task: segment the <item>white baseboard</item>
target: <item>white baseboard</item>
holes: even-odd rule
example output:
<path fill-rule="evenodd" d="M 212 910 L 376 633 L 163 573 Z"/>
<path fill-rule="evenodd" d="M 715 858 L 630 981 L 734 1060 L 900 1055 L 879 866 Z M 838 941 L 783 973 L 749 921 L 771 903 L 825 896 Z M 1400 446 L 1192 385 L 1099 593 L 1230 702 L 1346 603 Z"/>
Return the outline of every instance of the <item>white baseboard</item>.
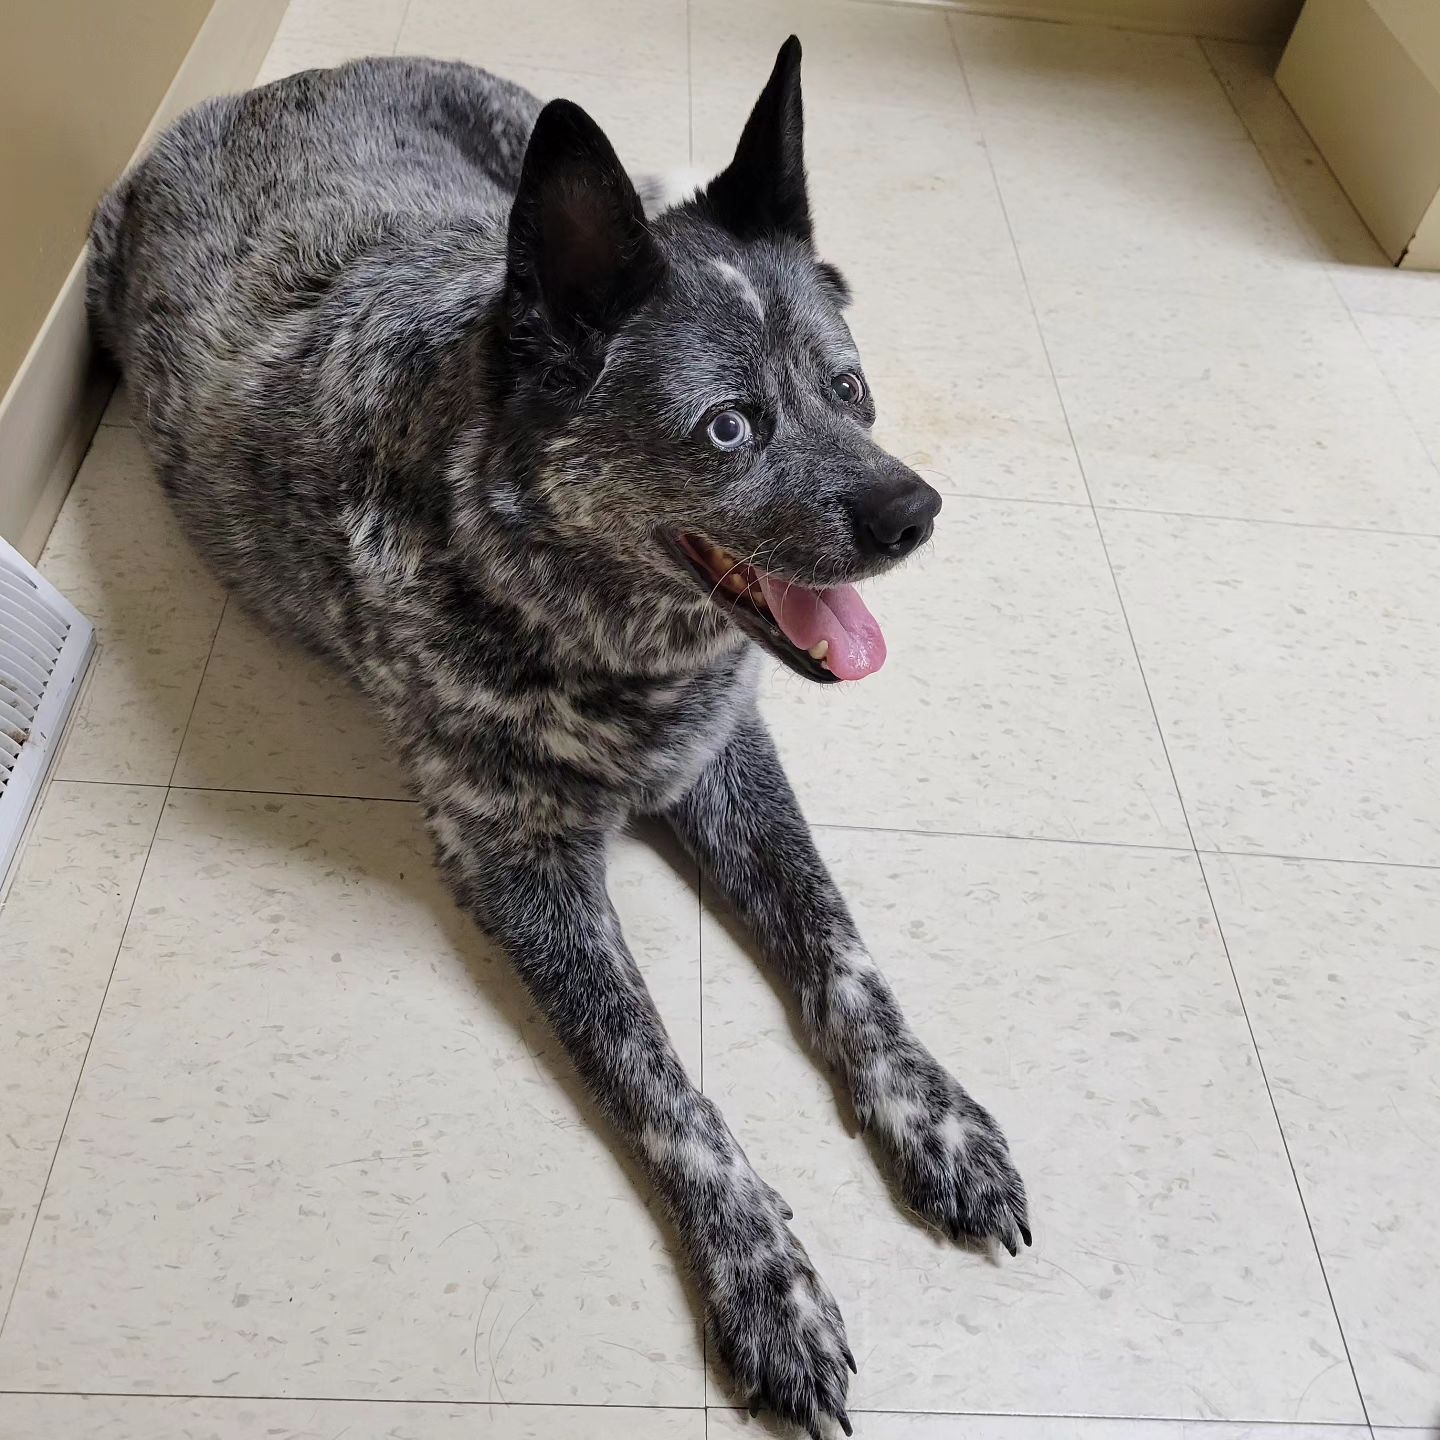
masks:
<path fill-rule="evenodd" d="M 32 562 L 38 558 L 101 416 L 112 383 L 95 366 L 84 310 L 85 253 L 82 249 L 0 405 L 0 533 Z M 216 0 L 136 150 L 137 158 L 157 133 L 187 108 L 209 95 L 242 88 L 252 83 L 285 10 L 288 0 Z"/>
<path fill-rule="evenodd" d="M 1261 42 L 1284 41 L 1301 9 L 1302 0 L 908 0 L 959 11 L 1012 18 L 1107 26 L 1119 28 Z"/>
<path fill-rule="evenodd" d="M 76 260 L 0 406 L 0 533 L 30 562 L 36 561 L 97 425 L 109 394 L 110 383 L 92 362 L 84 302 L 84 253 Z"/>

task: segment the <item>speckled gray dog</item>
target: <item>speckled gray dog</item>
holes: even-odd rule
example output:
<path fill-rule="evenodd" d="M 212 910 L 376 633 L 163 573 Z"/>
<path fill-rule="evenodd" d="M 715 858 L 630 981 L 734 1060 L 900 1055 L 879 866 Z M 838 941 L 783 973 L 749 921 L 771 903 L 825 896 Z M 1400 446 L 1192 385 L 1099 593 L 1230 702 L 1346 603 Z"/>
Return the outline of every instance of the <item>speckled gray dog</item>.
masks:
<path fill-rule="evenodd" d="M 814 254 L 803 161 L 798 41 L 786 43 L 727 169 L 694 197 L 649 216 L 600 129 L 573 103 L 548 104 L 482 70 L 424 60 L 372 59 L 208 102 L 182 119 L 104 200 L 93 224 L 89 300 L 96 333 L 121 364 L 159 478 L 187 531 L 227 583 L 261 618 L 298 636 L 351 675 L 384 715 L 431 827 L 456 900 L 505 947 L 587 1083 L 641 1159 L 677 1226 L 718 1351 L 742 1396 L 818 1434 L 832 1418 L 842 1426 L 851 1358 L 838 1308 L 787 1225 L 789 1211 L 679 1064 L 605 893 L 606 844 L 632 814 L 664 815 L 793 989 L 816 1046 L 841 1076 L 908 1206 L 949 1234 L 1029 1243 L 1024 1191 L 995 1123 L 915 1038 L 817 854 L 754 702 L 761 647 L 817 683 L 859 679 L 881 664 L 885 643 L 851 583 L 881 573 L 928 538 L 939 497 L 869 437 L 874 408 L 843 314 L 845 281 Z"/>

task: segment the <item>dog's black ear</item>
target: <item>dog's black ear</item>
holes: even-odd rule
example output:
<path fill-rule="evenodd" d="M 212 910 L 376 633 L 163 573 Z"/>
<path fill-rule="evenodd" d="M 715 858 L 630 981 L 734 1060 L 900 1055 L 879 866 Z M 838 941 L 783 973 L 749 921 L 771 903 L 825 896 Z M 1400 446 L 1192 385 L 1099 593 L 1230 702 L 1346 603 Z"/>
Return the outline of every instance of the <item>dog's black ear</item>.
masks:
<path fill-rule="evenodd" d="M 823 260 L 817 260 L 816 265 L 822 284 L 829 291 L 834 302 L 842 309 L 850 304 L 852 297 L 851 288 L 843 273 L 833 263 Z"/>
<path fill-rule="evenodd" d="M 742 241 L 768 236 L 789 236 L 808 244 L 813 237 L 803 156 L 803 117 L 800 76 L 801 45 L 794 34 L 781 46 L 773 71 L 744 128 L 732 163 L 703 190 L 701 202 L 712 218 Z"/>
<path fill-rule="evenodd" d="M 507 252 L 508 280 L 517 321 L 525 329 L 543 328 L 548 339 L 573 352 L 571 357 L 582 369 L 599 366 L 604 341 L 653 290 L 664 270 L 664 259 L 648 227 L 634 187 L 604 133 L 585 111 L 568 100 L 553 100 L 542 109 L 527 145 L 509 223 Z"/>

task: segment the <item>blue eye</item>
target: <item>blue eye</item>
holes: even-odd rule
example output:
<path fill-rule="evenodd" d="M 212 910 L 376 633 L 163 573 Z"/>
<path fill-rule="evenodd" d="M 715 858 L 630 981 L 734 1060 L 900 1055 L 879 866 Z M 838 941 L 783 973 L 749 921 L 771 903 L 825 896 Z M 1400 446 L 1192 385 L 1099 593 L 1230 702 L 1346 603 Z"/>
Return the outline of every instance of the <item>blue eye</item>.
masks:
<path fill-rule="evenodd" d="M 714 416 L 707 427 L 706 433 L 712 445 L 723 451 L 732 451 L 744 445 L 751 437 L 751 426 L 744 414 L 736 409 L 727 409 Z"/>
<path fill-rule="evenodd" d="M 834 377 L 831 382 L 832 393 L 843 403 L 853 405 L 861 402 L 865 395 L 864 383 L 858 375 L 853 372 L 842 372 Z"/>

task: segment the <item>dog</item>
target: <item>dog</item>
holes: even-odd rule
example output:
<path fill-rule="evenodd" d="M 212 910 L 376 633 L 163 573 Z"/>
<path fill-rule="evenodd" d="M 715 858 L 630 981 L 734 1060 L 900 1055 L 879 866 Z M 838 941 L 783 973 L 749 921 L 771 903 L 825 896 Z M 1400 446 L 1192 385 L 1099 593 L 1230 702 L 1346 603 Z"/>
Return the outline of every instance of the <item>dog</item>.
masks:
<path fill-rule="evenodd" d="M 367 59 L 208 101 L 181 118 L 103 199 L 93 220 L 86 300 L 97 339 L 119 363 L 160 481 L 187 534 L 250 611 L 329 658 L 371 698 L 401 754 L 455 901 L 506 950 L 594 1097 L 631 1147 L 667 1209 L 703 1300 L 710 1337 L 742 1400 L 809 1431 L 841 1425 L 853 1360 L 838 1307 L 787 1223 L 793 1215 L 680 1064 L 624 939 L 606 892 L 606 844 L 632 816 L 663 816 L 795 994 L 812 1042 L 843 1083 L 904 1204 L 951 1237 L 1030 1244 L 1025 1191 L 997 1124 L 916 1038 L 818 854 L 755 702 L 764 653 L 817 684 L 856 682 L 884 661 L 882 632 L 852 587 L 891 568 L 929 539 L 940 496 L 870 438 L 876 404 L 842 313 L 850 294 L 839 270 L 816 256 L 807 189 L 798 39 L 785 42 L 727 169 L 678 204 L 646 206 L 603 133 L 584 111 L 463 64 L 401 58 Z"/>

